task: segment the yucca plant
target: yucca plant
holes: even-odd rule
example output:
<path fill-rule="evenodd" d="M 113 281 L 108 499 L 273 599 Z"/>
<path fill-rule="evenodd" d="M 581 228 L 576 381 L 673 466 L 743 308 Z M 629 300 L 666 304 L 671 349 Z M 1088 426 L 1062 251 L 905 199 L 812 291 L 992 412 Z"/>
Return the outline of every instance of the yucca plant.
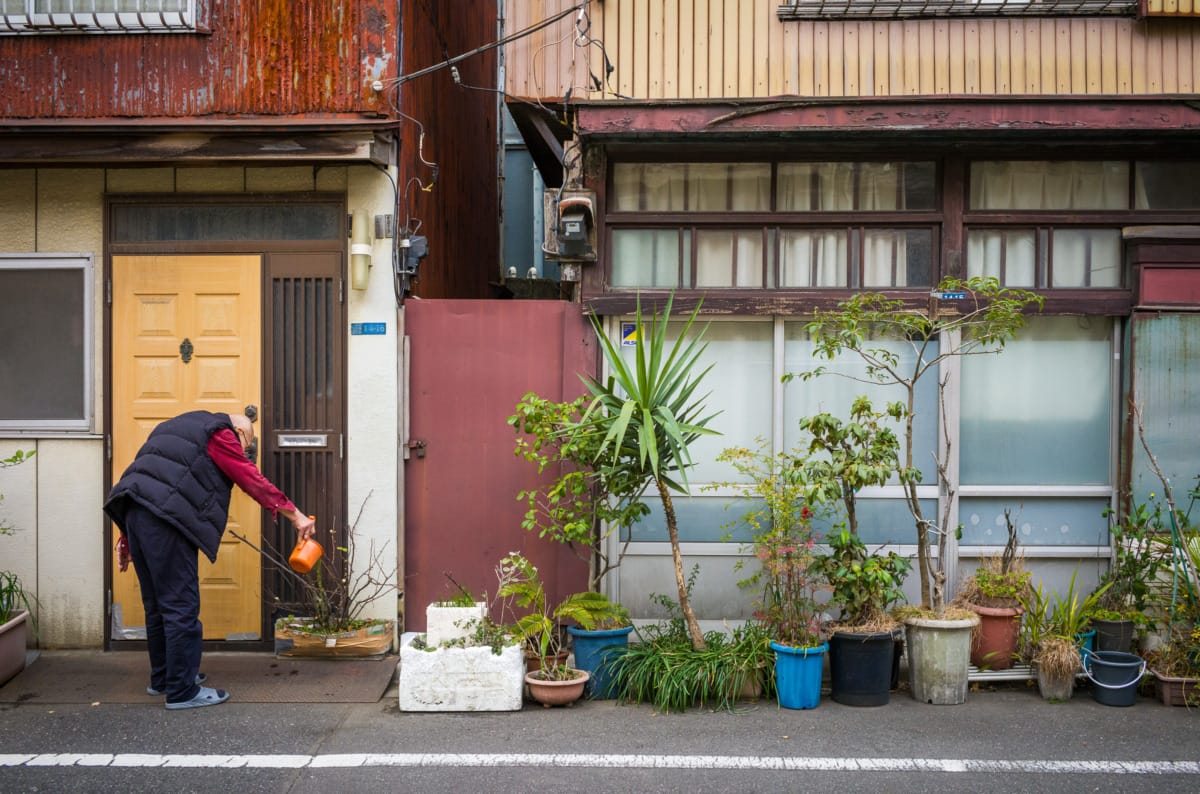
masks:
<path fill-rule="evenodd" d="M 611 603 L 605 595 L 590 591 L 576 593 L 568 596 L 552 609 L 548 608 L 546 593 L 535 566 L 520 554 L 512 553 L 502 559 L 497 569 L 499 584 L 497 593 L 500 598 L 511 599 L 516 606 L 530 611 L 518 618 L 511 628 L 512 633 L 521 637 L 527 649 L 536 654 L 540 662 L 541 677 L 547 680 L 562 681 L 578 677 L 578 672 L 560 663 L 559 657 L 563 649 L 560 627 L 564 621 L 572 621 L 589 630 L 593 629 L 602 621 L 619 617 L 619 607 Z"/>
<path fill-rule="evenodd" d="M 704 402 L 707 395 L 697 396 L 696 389 L 713 365 L 701 368 L 699 361 L 707 346 L 702 339 L 707 326 L 700 328 L 693 339 L 688 338 L 701 306 L 698 302 L 672 342 L 667 339 L 673 296 L 670 296 L 662 312 L 651 317 L 648 327 L 644 324 L 639 296 L 636 315 L 637 333 L 633 367 L 628 366 L 617 345 L 604 333 L 599 318 L 594 313 L 590 318 L 611 373 L 605 381 L 584 377 L 593 399 L 573 431 L 584 434 L 601 433 L 603 439 L 596 457 L 596 468 L 606 476 L 624 480 L 640 478 L 654 483 L 663 506 L 672 553 L 680 606 L 694 650 L 704 650 L 705 640 L 689 601 L 671 492 L 688 493 L 687 470 L 693 463 L 688 448 L 699 436 L 716 432 L 706 427 L 716 414 L 705 414 Z"/>

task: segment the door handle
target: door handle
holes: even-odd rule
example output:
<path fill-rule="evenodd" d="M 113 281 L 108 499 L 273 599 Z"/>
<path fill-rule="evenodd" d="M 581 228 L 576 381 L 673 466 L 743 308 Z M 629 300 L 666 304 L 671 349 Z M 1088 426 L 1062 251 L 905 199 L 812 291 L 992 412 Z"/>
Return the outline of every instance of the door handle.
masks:
<path fill-rule="evenodd" d="M 194 351 L 194 347 L 189 338 L 184 338 L 179 347 L 180 356 L 183 363 L 186 364 L 190 362 Z"/>

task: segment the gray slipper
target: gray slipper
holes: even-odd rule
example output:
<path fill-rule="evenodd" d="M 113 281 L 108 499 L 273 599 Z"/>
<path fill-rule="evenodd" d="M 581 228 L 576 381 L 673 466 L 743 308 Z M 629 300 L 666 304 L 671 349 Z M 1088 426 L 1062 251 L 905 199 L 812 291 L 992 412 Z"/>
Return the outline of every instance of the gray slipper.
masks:
<path fill-rule="evenodd" d="M 199 692 L 189 701 L 173 703 L 169 702 L 165 704 L 166 708 L 171 710 L 195 708 L 218 705 L 226 701 L 229 697 L 229 693 L 225 691 L 201 686 Z"/>
<path fill-rule="evenodd" d="M 165 690 L 158 690 L 151 685 L 147 687 L 146 692 L 148 695 L 155 696 L 160 696 L 165 694 Z M 200 685 L 204 684 L 207 680 L 207 674 L 200 672 L 196 675 L 195 684 Z"/>

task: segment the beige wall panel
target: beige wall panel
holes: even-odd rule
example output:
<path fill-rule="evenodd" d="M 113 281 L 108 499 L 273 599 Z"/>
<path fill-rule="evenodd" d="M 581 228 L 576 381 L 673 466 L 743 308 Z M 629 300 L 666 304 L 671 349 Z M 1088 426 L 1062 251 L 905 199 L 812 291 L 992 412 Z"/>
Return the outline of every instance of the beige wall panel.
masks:
<path fill-rule="evenodd" d="M 794 68 L 795 58 L 791 53 L 796 53 L 794 47 L 785 43 L 785 36 L 796 31 L 796 25 L 787 25 L 771 24 L 764 17 L 763 22 L 769 42 L 765 67 L 768 74 L 767 94 L 773 96 L 794 92 L 787 87 L 790 71 Z"/>
<path fill-rule="evenodd" d="M 660 66 L 663 70 L 662 81 L 662 91 L 664 96 L 674 97 L 679 96 L 679 69 L 681 58 L 678 47 L 679 39 L 679 10 L 680 0 L 665 0 L 663 11 L 663 28 L 664 56 L 660 62 Z"/>
<path fill-rule="evenodd" d="M 84 442 L 72 440 L 42 440 L 37 443 L 38 543 L 43 552 L 38 557 L 38 581 L 54 584 L 40 593 L 39 639 L 42 648 L 75 648 L 98 647 L 103 643 L 105 597 L 103 560 L 105 548 L 104 517 L 98 506 L 103 502 L 103 441 L 95 438 Z"/>
<path fill-rule="evenodd" d="M 313 191 L 315 184 L 312 166 L 295 166 L 293 167 L 247 167 L 245 177 L 246 190 L 250 192 L 272 192 Z"/>
<path fill-rule="evenodd" d="M 102 201 L 104 189 L 104 171 L 100 169 L 40 169 L 38 176 L 37 251 L 42 252 L 74 252 L 91 253 L 99 260 L 103 246 Z"/>
<path fill-rule="evenodd" d="M 240 192 L 244 190 L 245 180 L 244 169 L 237 167 L 198 167 L 194 168 L 177 168 L 176 183 L 178 192 Z"/>
<path fill-rule="evenodd" d="M 784 94 L 815 97 L 928 95 L 1071 95 L 1190 94 L 1196 88 L 1200 20 L 1186 19 L 1140 21 L 1124 17 L 975 19 L 779 21 L 775 0 L 608 0 L 589 5 L 594 34 L 606 47 L 616 69 L 610 88 L 634 98 L 678 98 L 763 97 Z M 557 98 L 563 94 L 573 44 L 568 21 L 507 46 L 510 93 Z M 571 6 L 571 0 L 508 0 L 510 28 L 516 29 Z M 1192 0 L 1177 4 L 1176 17 L 1199 5 Z M 598 48 L 591 48 L 595 72 L 601 71 Z M 612 98 L 608 90 L 591 93 L 594 98 Z"/>
<path fill-rule="evenodd" d="M 35 220 L 37 177 L 37 170 L 30 168 L 0 169 L 0 182 L 6 186 L 0 193 L 0 251 L 11 252 L 34 252 L 36 239 Z"/>
<path fill-rule="evenodd" d="M 106 193 L 165 193 L 174 191 L 174 169 L 170 167 L 156 167 L 154 168 L 111 168 L 106 170 Z"/>
<path fill-rule="evenodd" d="M 319 191 L 328 191 L 345 192 L 348 183 L 347 166 L 322 166 L 317 169 L 315 184 L 315 189 Z"/>

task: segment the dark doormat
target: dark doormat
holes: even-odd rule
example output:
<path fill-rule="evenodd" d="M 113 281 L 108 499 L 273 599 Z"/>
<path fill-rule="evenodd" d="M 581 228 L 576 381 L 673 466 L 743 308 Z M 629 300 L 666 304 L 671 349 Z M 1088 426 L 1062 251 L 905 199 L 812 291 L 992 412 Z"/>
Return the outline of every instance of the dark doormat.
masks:
<path fill-rule="evenodd" d="M 271 653 L 204 653 L 200 669 L 209 676 L 206 685 L 230 691 L 232 702 L 277 703 L 373 703 L 379 701 L 396 675 L 398 660 L 396 656 L 367 660 L 278 659 Z M 43 651 L 25 670 L 0 688 L 0 702 L 46 704 L 137 703 L 153 704 L 163 699 L 147 695 L 145 691 L 149 683 L 149 660 L 143 652 Z"/>

